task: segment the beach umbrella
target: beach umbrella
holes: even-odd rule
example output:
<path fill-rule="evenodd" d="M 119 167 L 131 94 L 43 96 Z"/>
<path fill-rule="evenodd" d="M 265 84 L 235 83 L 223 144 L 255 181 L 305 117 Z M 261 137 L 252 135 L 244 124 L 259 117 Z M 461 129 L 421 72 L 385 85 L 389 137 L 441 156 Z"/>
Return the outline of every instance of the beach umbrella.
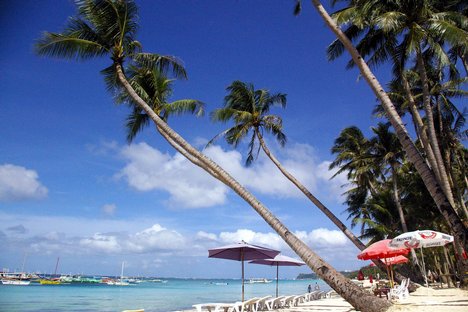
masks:
<path fill-rule="evenodd" d="M 379 259 L 383 261 L 386 265 L 387 269 L 387 273 L 392 287 L 393 287 L 393 280 L 391 268 L 391 264 L 388 263 L 387 259 L 392 258 L 398 256 L 406 255 L 409 253 L 409 249 L 406 247 L 393 247 L 389 245 L 391 239 L 384 239 L 386 240 L 381 240 L 374 243 L 369 246 L 358 254 L 357 258 L 363 260 Z"/>
<path fill-rule="evenodd" d="M 268 259 L 273 258 L 281 252 L 279 251 L 260 246 L 249 244 L 243 241 L 241 243 L 233 244 L 215 248 L 208 250 L 209 254 L 208 257 L 213 258 L 217 258 L 241 261 L 242 265 L 242 303 L 244 300 L 244 261 L 260 259 Z"/>
<path fill-rule="evenodd" d="M 276 297 L 278 297 L 278 290 L 279 270 L 279 266 L 301 266 L 306 264 L 302 261 L 286 256 L 279 254 L 272 259 L 259 259 L 250 261 L 249 263 L 259 264 L 272 266 L 276 266 Z"/>
<path fill-rule="evenodd" d="M 423 250 L 422 248 L 426 248 L 444 246 L 447 244 L 452 243 L 454 240 L 453 236 L 443 233 L 431 230 L 416 230 L 418 231 L 407 232 L 399 235 L 391 240 L 390 246 L 397 248 L 403 247 L 410 248 L 419 248 L 421 253 L 423 275 L 425 279 L 426 283 L 426 287 L 428 286 L 427 275 L 425 266 Z"/>

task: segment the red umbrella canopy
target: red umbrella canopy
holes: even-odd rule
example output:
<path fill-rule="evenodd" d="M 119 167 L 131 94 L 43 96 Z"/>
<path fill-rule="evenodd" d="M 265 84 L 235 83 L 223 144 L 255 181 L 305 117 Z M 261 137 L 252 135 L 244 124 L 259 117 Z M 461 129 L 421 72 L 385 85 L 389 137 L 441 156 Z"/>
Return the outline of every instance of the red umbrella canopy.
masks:
<path fill-rule="evenodd" d="M 281 252 L 279 251 L 260 246 L 248 244 L 248 243 L 243 242 L 235 244 L 223 246 L 208 250 L 210 258 L 218 258 L 234 260 L 240 261 L 247 260 L 264 259 L 268 259 L 273 258 Z"/>
<path fill-rule="evenodd" d="M 383 260 L 381 260 L 384 264 L 389 265 L 394 265 L 399 264 L 406 263 L 410 260 L 404 256 L 400 255 L 394 257 L 386 258 Z"/>
<path fill-rule="evenodd" d="M 395 248 L 390 246 L 389 244 L 391 240 L 390 239 L 386 239 L 374 243 L 369 246 L 360 253 L 357 257 L 362 260 L 381 259 L 393 257 L 401 255 L 406 255 L 410 252 L 406 247 L 402 248 Z"/>

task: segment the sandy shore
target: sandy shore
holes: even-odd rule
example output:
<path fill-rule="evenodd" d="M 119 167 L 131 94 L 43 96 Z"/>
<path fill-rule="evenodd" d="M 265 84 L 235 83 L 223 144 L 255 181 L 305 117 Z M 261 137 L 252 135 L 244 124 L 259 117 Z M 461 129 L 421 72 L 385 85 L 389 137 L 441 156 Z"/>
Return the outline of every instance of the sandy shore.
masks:
<path fill-rule="evenodd" d="M 398 302 L 394 302 L 394 306 L 388 311 L 391 312 L 401 311 L 418 312 L 468 312 L 468 291 L 456 288 L 444 289 L 436 289 L 421 287 L 415 292 L 411 293 L 409 298 Z M 352 311 L 357 311 L 341 297 L 332 297 L 334 298 L 322 299 L 301 304 L 297 307 L 279 310 L 278 311 L 298 312 L 315 311 L 335 311 L 339 312 Z"/>
<path fill-rule="evenodd" d="M 436 289 L 421 287 L 415 292 L 411 293 L 409 298 L 398 302 L 394 302 L 394 306 L 390 308 L 389 312 L 405 311 L 414 312 L 468 312 L 468 291 L 455 288 Z M 303 312 L 326 311 L 341 312 L 356 311 L 352 306 L 339 296 L 336 295 L 331 298 L 322 299 L 299 304 L 299 306 L 286 309 L 274 310 L 280 312 Z"/>

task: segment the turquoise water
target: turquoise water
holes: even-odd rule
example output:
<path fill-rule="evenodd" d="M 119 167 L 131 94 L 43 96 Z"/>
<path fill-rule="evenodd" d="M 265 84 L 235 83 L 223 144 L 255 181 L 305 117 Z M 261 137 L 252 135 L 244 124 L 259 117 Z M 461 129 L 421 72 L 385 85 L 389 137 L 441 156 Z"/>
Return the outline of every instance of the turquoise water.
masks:
<path fill-rule="evenodd" d="M 17 312 L 60 312 L 69 311 L 92 312 L 119 312 L 126 309 L 145 309 L 145 312 L 164 312 L 191 309 L 193 304 L 211 302 L 230 302 L 239 301 L 241 297 L 241 280 L 215 280 L 169 279 L 167 283 L 160 283 L 144 282 L 136 285 L 126 286 L 91 285 L 40 285 L 18 286 L 0 285 L 0 311 Z M 320 280 L 303 280 L 299 281 L 287 280 L 279 280 L 279 294 L 284 295 L 305 293 L 309 284 L 314 286 L 317 281 L 322 290 L 328 290 L 329 286 L 325 284 Z M 275 295 L 276 284 L 274 280 L 272 283 L 263 284 L 259 283 L 253 284 L 245 284 L 245 298 Z M 216 283 L 227 283 L 227 285 L 216 285 Z"/>

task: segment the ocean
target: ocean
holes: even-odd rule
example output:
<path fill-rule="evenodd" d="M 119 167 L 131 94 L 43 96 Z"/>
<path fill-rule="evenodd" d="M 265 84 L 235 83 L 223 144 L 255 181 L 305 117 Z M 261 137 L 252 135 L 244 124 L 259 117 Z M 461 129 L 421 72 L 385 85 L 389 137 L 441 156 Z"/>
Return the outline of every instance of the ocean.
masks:
<path fill-rule="evenodd" d="M 16 312 L 63 312 L 67 311 L 94 312 L 120 312 L 127 309 L 145 309 L 145 312 L 161 312 L 176 311 L 192 309 L 192 304 L 212 302 L 230 302 L 241 301 L 241 280 L 231 280 L 181 279 L 168 279 L 166 283 L 145 282 L 130 286 L 88 285 L 73 284 L 67 285 L 48 285 L 32 284 L 28 286 L 22 286 L 0 285 L 0 311 Z M 286 295 L 301 294 L 307 292 L 307 287 L 310 283 L 314 287 L 316 282 L 323 291 L 331 288 L 320 280 L 279 280 L 279 295 Z M 245 298 L 258 297 L 269 295 L 275 296 L 276 286 L 276 281 L 269 283 L 263 283 L 245 284 Z"/>

